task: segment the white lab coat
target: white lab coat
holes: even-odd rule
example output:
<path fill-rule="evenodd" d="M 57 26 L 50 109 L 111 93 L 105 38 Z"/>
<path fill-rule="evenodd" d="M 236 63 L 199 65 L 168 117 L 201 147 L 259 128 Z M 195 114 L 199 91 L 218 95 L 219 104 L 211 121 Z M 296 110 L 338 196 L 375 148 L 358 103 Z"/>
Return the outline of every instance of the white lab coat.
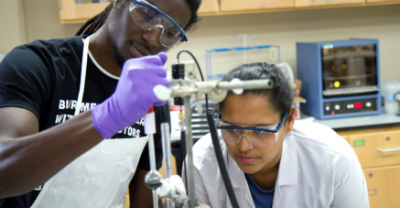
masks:
<path fill-rule="evenodd" d="M 364 175 L 357 157 L 351 146 L 331 129 L 323 125 L 308 121 L 296 121 L 293 132 L 285 136 L 282 154 L 273 202 L 273 208 L 283 207 L 292 208 L 324 208 L 333 207 L 364 208 L 369 207 L 368 194 Z M 196 198 L 202 203 L 207 204 L 214 208 L 227 208 L 232 207 L 224 185 L 216 158 L 210 135 L 208 134 L 199 140 L 193 147 L 193 159 L 195 170 L 195 186 Z M 250 208 L 255 207 L 244 174 L 230 156 L 223 141 L 220 140 L 223 155 L 237 200 L 241 208 Z"/>

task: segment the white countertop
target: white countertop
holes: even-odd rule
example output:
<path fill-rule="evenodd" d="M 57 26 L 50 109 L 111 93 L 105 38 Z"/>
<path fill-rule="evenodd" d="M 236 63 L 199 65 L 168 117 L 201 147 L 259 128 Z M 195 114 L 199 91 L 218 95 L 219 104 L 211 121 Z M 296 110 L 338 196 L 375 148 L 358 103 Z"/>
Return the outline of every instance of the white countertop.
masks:
<path fill-rule="evenodd" d="M 379 126 L 398 125 L 400 126 L 400 116 L 393 114 L 387 114 L 383 113 L 379 115 L 367 116 L 354 117 L 346 118 L 342 118 L 332 119 L 320 120 L 305 114 L 301 114 L 300 119 L 301 120 L 313 120 L 313 121 L 330 127 L 335 130 L 342 130 L 356 128 L 375 127 Z"/>

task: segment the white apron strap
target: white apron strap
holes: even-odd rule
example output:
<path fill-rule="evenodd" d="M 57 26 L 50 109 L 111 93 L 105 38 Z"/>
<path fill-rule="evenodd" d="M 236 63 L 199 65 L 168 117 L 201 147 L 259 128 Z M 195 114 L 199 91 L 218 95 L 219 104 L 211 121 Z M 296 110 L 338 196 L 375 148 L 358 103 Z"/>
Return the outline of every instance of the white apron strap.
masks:
<path fill-rule="evenodd" d="M 84 41 L 83 51 L 82 56 L 81 73 L 81 77 L 79 90 L 77 102 L 75 111 L 74 115 L 78 115 L 80 112 L 81 105 L 82 103 L 83 95 L 85 84 L 86 72 L 87 64 L 88 50 L 89 46 L 90 36 L 88 36 Z M 41 200 L 44 195 L 48 190 L 49 185 L 50 186 L 52 179 L 51 179 L 45 183 L 43 187 L 35 201 L 31 207 L 32 208 L 37 208 L 40 203 Z"/>
<path fill-rule="evenodd" d="M 142 152 L 148 140 L 148 137 L 139 137 L 131 139 L 115 139 L 105 140 L 77 158 L 61 170 L 46 183 L 32 206 L 34 208 L 51 208 L 55 207 L 64 208 L 68 208 L 72 207 L 77 208 L 97 207 L 120 208 L 124 207 L 125 194 L 131 180 L 135 172 Z M 75 111 L 75 115 L 79 114 L 81 108 L 85 86 L 87 58 L 88 56 L 89 37 L 84 40 L 84 46 L 82 58 L 82 65 L 80 87 Z"/>
<path fill-rule="evenodd" d="M 89 46 L 90 36 L 89 36 L 85 39 L 84 40 L 84 45 L 82 57 L 81 72 L 80 84 L 77 102 L 75 112 L 74 114 L 75 116 L 79 114 L 80 112 L 84 92 L 86 75 L 87 67 L 88 50 Z"/>

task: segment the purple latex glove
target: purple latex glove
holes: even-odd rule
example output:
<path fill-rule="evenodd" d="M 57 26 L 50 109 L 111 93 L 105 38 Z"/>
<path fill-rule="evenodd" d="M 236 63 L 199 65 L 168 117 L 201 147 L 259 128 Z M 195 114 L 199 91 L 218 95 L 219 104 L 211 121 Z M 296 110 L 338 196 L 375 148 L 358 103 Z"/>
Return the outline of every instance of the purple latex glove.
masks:
<path fill-rule="evenodd" d="M 143 117 L 152 105 L 164 105 L 166 101 L 160 100 L 153 91 L 153 88 L 157 85 L 162 85 L 169 88 L 169 83 L 166 78 L 167 72 L 163 65 L 164 65 L 167 59 L 167 55 L 163 52 L 156 54 L 143 57 L 130 59 L 125 62 L 123 67 L 122 72 L 115 91 L 110 97 L 100 104 L 96 105 L 92 110 L 92 118 L 94 126 L 101 135 L 105 138 L 109 138 L 124 128 L 132 125 Z"/>

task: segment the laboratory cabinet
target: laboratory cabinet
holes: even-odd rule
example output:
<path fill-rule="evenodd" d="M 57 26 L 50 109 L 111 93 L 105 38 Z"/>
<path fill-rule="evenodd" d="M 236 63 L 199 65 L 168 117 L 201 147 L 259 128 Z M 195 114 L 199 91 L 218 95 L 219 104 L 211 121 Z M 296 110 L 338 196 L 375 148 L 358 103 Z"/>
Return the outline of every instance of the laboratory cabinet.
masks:
<path fill-rule="evenodd" d="M 295 6 L 298 7 L 305 7 L 324 6 L 341 5 L 354 4 L 361 4 L 365 3 L 365 0 L 295 0 Z"/>
<path fill-rule="evenodd" d="M 400 2 L 400 0 L 366 0 L 367 3 L 389 3 L 396 2 Z"/>
<path fill-rule="evenodd" d="M 367 168 L 383 166 L 394 165 L 400 165 L 400 128 L 395 129 L 391 129 L 383 131 L 367 133 L 362 133 L 353 135 L 349 135 L 349 141 L 356 153 L 359 158 L 361 164 L 363 168 Z"/>
<path fill-rule="evenodd" d="M 109 2 L 87 3 L 75 3 L 75 0 L 60 0 L 60 9 L 59 13 L 60 17 L 60 21 L 62 24 L 77 23 L 83 23 L 85 22 L 102 11 L 110 4 Z M 218 0 L 202 0 L 202 3 L 198 11 L 199 15 L 210 13 L 215 13 L 219 11 L 219 7 Z"/>
<path fill-rule="evenodd" d="M 338 131 L 338 134 L 347 140 L 356 152 L 364 172 L 367 184 L 370 204 L 370 208 L 389 208 L 400 207 L 400 197 L 398 197 L 398 190 L 400 187 L 400 126 L 394 126 L 390 127 L 379 127 L 347 131 Z"/>
<path fill-rule="evenodd" d="M 103 3 L 81 3 L 77 4 L 76 5 L 75 0 L 60 0 L 60 9 L 59 13 L 60 17 L 60 21 L 62 24 L 73 23 L 81 23 L 85 22 L 105 9 L 109 3 L 107 2 Z"/>
<path fill-rule="evenodd" d="M 221 10 L 221 12 L 239 11 L 252 10 L 264 10 L 282 8 L 293 8 L 294 6 L 294 1 L 296 0 L 282 0 L 278 1 L 274 0 L 254 0 L 250 1 L 236 0 L 222 0 L 220 4 Z"/>
<path fill-rule="evenodd" d="M 253 0 L 249 1 L 237 0 L 202 0 L 202 2 L 198 12 L 199 16 L 213 16 L 231 14 L 238 14 L 262 12 L 270 12 L 294 10 L 329 8 L 342 7 L 350 7 L 384 5 L 389 4 L 400 4 L 400 0 L 278 0 Z M 61 24 L 79 23 L 83 23 L 92 17 L 96 15 L 105 9 L 109 3 L 108 2 L 88 3 L 89 0 L 83 1 L 86 3 L 75 3 L 75 0 L 59 0 L 60 9 L 59 11 Z"/>
<path fill-rule="evenodd" d="M 399 190 L 400 186 L 400 165 L 396 166 L 391 166 L 376 168 L 368 168 L 363 170 L 365 175 L 368 188 L 369 199 L 371 208 L 399 208 L 400 206 Z"/>
<path fill-rule="evenodd" d="M 205 15 L 209 13 L 215 13 L 219 11 L 219 5 L 218 0 L 202 0 L 202 2 L 198 11 L 198 14 L 201 15 Z"/>

